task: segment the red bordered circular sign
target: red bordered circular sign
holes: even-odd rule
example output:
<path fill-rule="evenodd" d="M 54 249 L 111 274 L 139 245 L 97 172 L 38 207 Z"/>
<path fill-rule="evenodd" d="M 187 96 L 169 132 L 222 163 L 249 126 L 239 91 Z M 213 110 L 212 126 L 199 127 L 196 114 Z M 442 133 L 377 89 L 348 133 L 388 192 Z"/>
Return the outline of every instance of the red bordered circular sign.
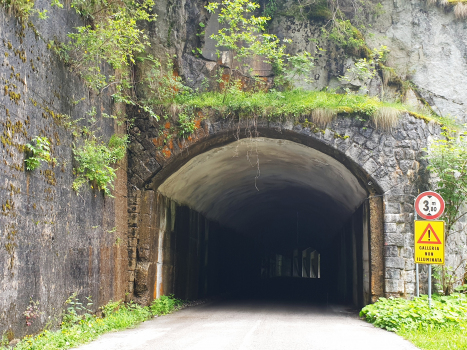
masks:
<path fill-rule="evenodd" d="M 442 197 L 438 193 L 431 191 L 427 191 L 418 195 L 415 202 L 415 208 L 417 213 L 421 218 L 429 220 L 434 220 L 438 218 L 443 214 L 445 207 L 445 203 Z"/>

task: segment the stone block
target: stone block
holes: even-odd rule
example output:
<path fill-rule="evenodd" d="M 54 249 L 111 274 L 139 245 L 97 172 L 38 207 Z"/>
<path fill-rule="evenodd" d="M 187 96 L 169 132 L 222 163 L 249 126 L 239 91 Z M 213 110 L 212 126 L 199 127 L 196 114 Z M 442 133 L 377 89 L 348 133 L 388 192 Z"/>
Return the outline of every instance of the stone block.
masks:
<path fill-rule="evenodd" d="M 389 147 L 384 147 L 383 149 L 383 153 L 387 156 L 393 156 L 394 154 L 394 149 Z"/>
<path fill-rule="evenodd" d="M 403 293 L 404 291 L 404 282 L 403 280 L 391 279 L 385 279 L 385 292 L 388 293 Z"/>
<path fill-rule="evenodd" d="M 384 220 L 385 222 L 396 223 L 404 223 L 406 222 L 406 218 L 404 214 L 385 214 L 384 216 Z"/>
<path fill-rule="evenodd" d="M 398 257 L 399 255 L 399 250 L 397 246 L 387 245 L 389 246 L 384 246 L 384 256 L 387 257 Z"/>
<path fill-rule="evenodd" d="M 135 245 L 134 247 L 130 247 L 128 250 L 128 257 L 131 261 L 131 259 L 136 259 L 137 255 L 136 254 L 137 249 Z"/>
<path fill-rule="evenodd" d="M 129 259 L 129 263 L 128 268 L 130 270 L 135 270 L 136 268 L 136 263 L 137 265 L 136 259 Z"/>
<path fill-rule="evenodd" d="M 128 219 L 128 225 L 131 227 L 136 227 L 138 226 L 139 216 L 137 213 L 131 213 L 133 214 L 129 214 Z"/>
<path fill-rule="evenodd" d="M 373 150 L 374 149 L 378 146 L 378 143 L 375 142 L 371 140 L 370 140 L 366 142 L 365 146 L 369 149 Z"/>
<path fill-rule="evenodd" d="M 409 294 L 411 295 L 415 294 L 415 283 L 411 282 L 406 282 L 405 285 L 405 294 Z"/>
<path fill-rule="evenodd" d="M 405 267 L 405 259 L 404 259 L 400 257 L 385 257 L 385 264 L 386 268 L 393 268 L 404 269 Z"/>
<path fill-rule="evenodd" d="M 134 290 L 137 295 L 140 295 L 147 291 L 148 291 L 148 281 L 149 263 L 139 263 L 136 268 L 135 271 L 135 288 Z"/>
<path fill-rule="evenodd" d="M 402 212 L 401 208 L 401 204 L 396 202 L 388 202 L 384 204 L 386 205 L 385 206 L 384 210 L 385 214 L 399 214 Z M 393 221 L 389 221 L 387 222 L 391 222 Z"/>
<path fill-rule="evenodd" d="M 404 155 L 404 151 L 402 149 L 398 149 L 394 151 L 394 155 L 397 160 L 399 160 L 403 159 Z"/>
<path fill-rule="evenodd" d="M 352 140 L 354 142 L 360 145 L 362 145 L 367 141 L 365 137 L 361 135 L 357 134 L 356 136 L 355 134 Z"/>
<path fill-rule="evenodd" d="M 129 238 L 128 241 L 128 246 L 131 247 L 136 247 L 137 245 L 137 238 Z"/>
<path fill-rule="evenodd" d="M 409 259 L 414 257 L 414 251 L 412 247 L 404 247 L 402 250 L 402 254 L 400 255 L 404 258 Z"/>
<path fill-rule="evenodd" d="M 415 264 L 413 258 L 411 259 L 405 259 L 405 268 L 403 269 L 408 270 L 414 270 L 415 268 Z"/>
<path fill-rule="evenodd" d="M 406 233 L 408 229 L 406 226 L 405 222 L 403 223 L 397 223 L 396 226 L 396 232 L 399 233 Z"/>
<path fill-rule="evenodd" d="M 394 269 L 390 268 L 385 270 L 385 278 L 388 279 L 392 279 L 399 280 L 401 277 L 401 270 L 399 269 Z"/>
<path fill-rule="evenodd" d="M 132 282 L 134 282 L 135 278 L 135 271 L 133 270 L 129 270 L 128 273 L 129 277 L 129 281 Z"/>
<path fill-rule="evenodd" d="M 408 171 L 415 168 L 415 161 L 411 160 L 401 160 L 399 164 L 401 171 L 406 174 Z"/>
<path fill-rule="evenodd" d="M 399 233 L 385 233 L 384 236 L 384 241 L 385 245 L 403 247 L 404 245 L 404 235 Z"/>
<path fill-rule="evenodd" d="M 402 148 L 410 148 L 411 146 L 411 142 L 408 140 L 399 139 L 401 140 L 397 143 L 397 147 Z"/>
<path fill-rule="evenodd" d="M 138 248 L 138 260 L 141 261 L 149 261 L 150 255 L 150 248 L 149 244 L 140 244 L 140 246 Z"/>
<path fill-rule="evenodd" d="M 138 228 L 136 227 L 130 227 L 128 231 L 129 232 L 128 234 L 130 238 L 137 238 L 138 236 Z"/>
<path fill-rule="evenodd" d="M 415 271 L 413 270 L 402 270 L 400 276 L 401 274 L 401 279 L 405 281 L 406 282 L 415 282 Z"/>
<path fill-rule="evenodd" d="M 416 140 L 417 140 L 419 135 L 418 134 L 416 131 L 412 130 L 412 131 L 407 132 L 407 134 L 409 138 L 409 139 Z"/>
<path fill-rule="evenodd" d="M 405 158 L 409 160 L 415 160 L 415 151 L 407 149 L 405 151 Z"/>
<path fill-rule="evenodd" d="M 363 166 L 363 167 L 369 174 L 373 174 L 376 170 L 377 171 L 380 166 L 374 159 L 370 158 Z"/>
<path fill-rule="evenodd" d="M 414 245 L 414 234 L 412 233 L 406 233 L 404 236 L 404 246 L 407 247 L 413 247 Z"/>
<path fill-rule="evenodd" d="M 397 233 L 397 225 L 394 223 L 385 223 L 384 226 L 384 232 L 387 233 Z"/>

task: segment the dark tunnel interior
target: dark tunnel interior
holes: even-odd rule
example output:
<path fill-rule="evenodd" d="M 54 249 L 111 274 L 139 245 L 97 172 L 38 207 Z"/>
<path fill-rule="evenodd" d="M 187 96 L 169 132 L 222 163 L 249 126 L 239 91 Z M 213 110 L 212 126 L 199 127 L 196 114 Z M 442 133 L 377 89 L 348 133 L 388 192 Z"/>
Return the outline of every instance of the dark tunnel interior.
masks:
<path fill-rule="evenodd" d="M 173 232 L 166 248 L 170 245 L 170 268 L 166 269 L 164 294 L 171 292 L 182 299 L 193 299 L 225 293 L 242 293 L 262 298 L 292 298 L 323 302 L 323 301 L 361 306 L 369 303 L 369 211 L 367 201 L 368 194 L 353 174 L 344 165 L 333 158 L 310 147 L 289 141 L 263 138 L 253 140 L 241 140 L 196 156 L 165 180 L 158 190 L 161 195 L 179 204 L 172 214 Z"/>

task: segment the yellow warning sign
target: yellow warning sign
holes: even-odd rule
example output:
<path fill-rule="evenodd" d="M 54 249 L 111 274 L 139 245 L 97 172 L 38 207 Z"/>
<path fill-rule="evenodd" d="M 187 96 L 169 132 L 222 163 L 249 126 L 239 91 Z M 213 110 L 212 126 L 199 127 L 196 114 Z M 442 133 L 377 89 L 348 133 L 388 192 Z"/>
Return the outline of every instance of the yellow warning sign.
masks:
<path fill-rule="evenodd" d="M 444 265 L 444 248 L 445 242 L 444 221 L 435 221 L 415 220 L 415 263 L 424 264 L 433 264 Z"/>

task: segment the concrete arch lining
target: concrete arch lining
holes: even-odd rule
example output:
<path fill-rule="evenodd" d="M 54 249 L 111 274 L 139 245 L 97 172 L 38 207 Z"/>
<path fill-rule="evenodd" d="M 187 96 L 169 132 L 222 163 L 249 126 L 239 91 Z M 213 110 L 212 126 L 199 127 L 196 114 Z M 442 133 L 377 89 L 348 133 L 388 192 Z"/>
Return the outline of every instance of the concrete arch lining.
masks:
<path fill-rule="evenodd" d="M 334 230 L 354 212 L 368 196 L 367 190 L 362 187 L 357 177 L 340 162 L 318 150 L 292 141 L 260 137 L 253 139 L 243 139 L 208 151 L 191 159 L 162 183 L 158 190 L 165 196 L 202 213 L 212 220 L 221 222 L 238 231 L 245 231 L 253 224 L 250 220 L 261 221 L 266 220 L 270 213 L 301 211 L 323 219 L 318 226 L 328 231 Z M 281 202 L 277 203 L 277 198 L 282 198 Z"/>

